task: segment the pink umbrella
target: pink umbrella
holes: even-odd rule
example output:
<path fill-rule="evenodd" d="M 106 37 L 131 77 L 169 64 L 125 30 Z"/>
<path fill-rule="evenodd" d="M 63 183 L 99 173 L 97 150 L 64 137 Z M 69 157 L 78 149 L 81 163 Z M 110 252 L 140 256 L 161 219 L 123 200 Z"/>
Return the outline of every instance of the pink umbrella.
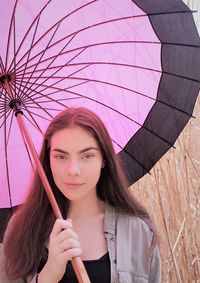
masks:
<path fill-rule="evenodd" d="M 52 117 L 67 106 L 85 106 L 96 112 L 105 122 L 112 138 L 116 151 L 120 155 L 131 184 L 148 172 L 157 161 L 173 144 L 191 116 L 198 93 L 200 82 L 200 42 L 190 10 L 181 0 L 168 1 L 164 0 L 155 0 L 150 2 L 146 0 L 108 0 L 96 1 L 82 0 L 70 1 L 42 0 L 33 2 L 29 0 L 9 0 L 5 2 L 0 0 L 0 16 L 1 20 L 0 31 L 1 42 L 0 49 L 0 192 L 0 213 L 5 220 L 7 209 L 21 204 L 25 199 L 37 158 L 43 133 Z M 33 139 L 36 150 L 28 150 Z M 59 216 L 59 209 L 53 205 L 55 213 Z M 18 112 L 16 120 L 13 108 Z M 30 134 L 23 131 L 27 126 Z M 19 131 L 18 122 L 23 132 Z M 47 191 L 51 195 L 50 187 Z M 6 228 L 2 224 L 2 231 Z"/>

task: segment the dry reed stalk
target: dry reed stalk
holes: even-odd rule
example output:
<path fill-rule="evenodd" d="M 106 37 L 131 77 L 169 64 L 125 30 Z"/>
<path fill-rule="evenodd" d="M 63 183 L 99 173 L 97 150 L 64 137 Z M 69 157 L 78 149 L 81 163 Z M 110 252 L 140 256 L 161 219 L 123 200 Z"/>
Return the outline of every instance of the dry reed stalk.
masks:
<path fill-rule="evenodd" d="M 162 282 L 166 283 L 170 282 L 174 283 L 178 282 L 189 283 L 193 283 L 200 282 L 200 190 L 200 117 L 196 114 L 200 113 L 200 99 L 198 99 L 194 113 L 198 117 L 190 122 L 181 135 L 176 145 L 176 150 L 170 150 L 152 170 L 150 175 L 145 176 L 138 182 L 132 186 L 133 191 L 138 200 L 145 205 L 152 216 L 156 225 L 160 238 L 160 247 L 162 262 Z"/>

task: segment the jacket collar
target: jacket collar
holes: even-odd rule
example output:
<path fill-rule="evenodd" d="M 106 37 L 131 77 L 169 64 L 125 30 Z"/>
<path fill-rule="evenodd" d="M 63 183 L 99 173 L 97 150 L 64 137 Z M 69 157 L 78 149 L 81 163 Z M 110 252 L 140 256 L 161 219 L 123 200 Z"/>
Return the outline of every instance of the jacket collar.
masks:
<path fill-rule="evenodd" d="M 104 224 L 104 232 L 110 234 L 115 235 L 116 231 L 117 215 L 115 208 L 106 203 L 105 209 Z"/>

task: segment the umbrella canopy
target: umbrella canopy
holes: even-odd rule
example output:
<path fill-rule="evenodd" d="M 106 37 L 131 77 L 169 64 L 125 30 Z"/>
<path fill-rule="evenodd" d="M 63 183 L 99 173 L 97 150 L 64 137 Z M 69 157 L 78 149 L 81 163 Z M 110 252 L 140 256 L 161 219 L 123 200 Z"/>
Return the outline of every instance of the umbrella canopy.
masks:
<path fill-rule="evenodd" d="M 43 134 L 50 120 L 60 111 L 66 107 L 81 106 L 89 108 L 97 113 L 105 123 L 112 138 L 116 152 L 120 156 L 131 184 L 147 173 L 160 158 L 173 144 L 191 116 L 200 86 L 200 41 L 191 12 L 181 0 L 144 0 L 106 0 L 102 1 L 80 0 L 69 1 L 61 0 L 36 0 L 33 5 L 31 0 L 10 0 L 6 1 L 0 0 L 0 35 L 1 39 L 0 54 L 0 213 L 4 218 L 8 208 L 15 207 L 24 201 L 32 176 L 34 163 L 19 129 L 11 105 L 15 98 L 20 105 L 38 153 Z"/>

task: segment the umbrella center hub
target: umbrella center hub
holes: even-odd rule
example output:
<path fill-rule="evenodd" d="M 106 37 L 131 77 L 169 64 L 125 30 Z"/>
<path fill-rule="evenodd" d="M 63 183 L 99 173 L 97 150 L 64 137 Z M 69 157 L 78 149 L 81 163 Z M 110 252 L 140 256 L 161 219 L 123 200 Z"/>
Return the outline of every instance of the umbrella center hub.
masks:
<path fill-rule="evenodd" d="M 0 84 L 5 85 L 5 81 L 7 80 L 9 82 L 12 80 L 11 75 L 7 74 L 3 74 L 5 75 L 0 75 Z"/>

